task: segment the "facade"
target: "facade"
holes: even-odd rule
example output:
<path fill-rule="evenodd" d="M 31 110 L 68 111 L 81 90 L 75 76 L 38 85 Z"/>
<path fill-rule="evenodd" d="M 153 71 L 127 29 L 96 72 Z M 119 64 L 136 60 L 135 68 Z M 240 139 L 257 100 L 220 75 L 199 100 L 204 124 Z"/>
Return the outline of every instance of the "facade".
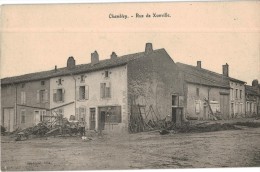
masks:
<path fill-rule="evenodd" d="M 230 107 L 230 114 L 229 118 L 236 118 L 245 117 L 245 82 L 231 77 L 229 75 L 229 66 L 230 65 L 226 64 L 222 66 L 223 70 L 223 76 L 224 76 L 229 80 L 230 92 L 230 99 L 229 103 Z"/>
<path fill-rule="evenodd" d="M 246 117 L 254 117 L 259 115 L 260 113 L 260 85 L 258 84 L 258 80 L 253 80 L 252 82 L 252 86 L 248 85 L 245 86 L 245 90 L 246 104 L 246 108 L 245 106 L 246 112 Z"/>
<path fill-rule="evenodd" d="M 195 120 L 205 120 L 217 118 L 220 119 L 227 119 L 229 116 L 229 99 L 230 89 L 229 82 L 227 78 L 221 75 L 202 68 L 201 65 L 201 61 L 197 61 L 197 66 L 193 66 L 180 63 L 176 63 L 178 67 L 181 72 L 180 74 L 184 81 L 182 81 L 185 94 L 184 105 L 185 106 L 184 111 L 186 119 Z"/>
<path fill-rule="evenodd" d="M 10 79 L 3 80 L 1 86 L 1 95 L 2 99 L 1 104 L 1 117 L 2 125 L 10 132 L 18 128 L 23 129 L 36 124 L 43 120 L 43 116 L 49 115 L 49 80 L 44 79 L 36 81 L 20 82 L 18 78 L 16 81 L 11 83 L 12 78 L 8 78 Z"/>
<path fill-rule="evenodd" d="M 2 79 L 1 88 L 2 86 L 1 96 L 2 100 L 2 118 L 4 127 L 8 127 L 13 126 L 13 129 L 18 127 L 23 128 L 34 125 L 52 115 L 60 115 L 70 120 L 84 120 L 86 129 L 93 130 L 104 130 L 110 132 L 123 132 L 128 131 L 131 117 L 134 113 L 134 108 L 142 106 L 142 110 L 146 112 L 152 108 L 156 116 L 162 119 L 177 120 L 177 113 L 182 113 L 181 108 L 181 101 L 183 96 L 183 92 L 178 82 L 178 71 L 176 65 L 164 49 L 153 50 L 151 43 L 147 43 L 144 52 L 126 55 L 119 57 L 113 52 L 110 58 L 105 60 L 99 60 L 99 56 L 96 51 L 91 54 L 91 63 L 81 65 L 77 65 L 73 57 L 69 57 L 67 61 L 67 66 L 63 68 L 56 68 L 53 70 Z M 142 116 L 148 120 L 151 116 Z M 10 120 L 15 122 L 6 124 Z"/>

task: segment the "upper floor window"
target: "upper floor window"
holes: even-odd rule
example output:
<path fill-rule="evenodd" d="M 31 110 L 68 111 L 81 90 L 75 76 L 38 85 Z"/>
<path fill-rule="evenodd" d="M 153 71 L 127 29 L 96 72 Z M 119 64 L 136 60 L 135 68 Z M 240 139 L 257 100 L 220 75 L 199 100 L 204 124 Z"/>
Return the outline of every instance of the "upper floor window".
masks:
<path fill-rule="evenodd" d="M 100 86 L 100 90 L 101 98 L 110 98 L 111 96 L 111 84 L 108 82 L 104 83 L 101 83 Z"/>
<path fill-rule="evenodd" d="M 233 101 L 234 97 L 233 88 L 231 88 L 231 98 Z"/>
<path fill-rule="evenodd" d="M 240 90 L 240 99 L 242 99 L 242 90 Z"/>
<path fill-rule="evenodd" d="M 238 89 L 236 89 L 235 96 L 236 94 L 236 98 L 238 98 Z"/>
<path fill-rule="evenodd" d="M 65 90 L 63 89 L 54 89 L 53 92 L 53 101 L 56 102 L 63 102 L 64 100 Z"/>
<path fill-rule="evenodd" d="M 62 79 L 60 77 L 57 82 L 59 84 L 57 85 L 62 85 Z"/>
<path fill-rule="evenodd" d="M 26 104 L 26 93 L 27 92 L 23 91 L 21 93 L 21 104 Z"/>
<path fill-rule="evenodd" d="M 24 82 L 21 86 L 23 89 L 25 86 Z"/>
<path fill-rule="evenodd" d="M 41 85 L 45 85 L 45 81 L 41 81 Z"/>
<path fill-rule="evenodd" d="M 85 82 L 85 75 L 81 75 L 80 78 L 80 82 Z"/>
<path fill-rule="evenodd" d="M 37 90 L 37 102 L 39 103 L 43 103 L 48 102 L 48 90 Z"/>
<path fill-rule="evenodd" d="M 106 78 L 109 77 L 109 71 L 105 71 L 105 76 Z"/>
<path fill-rule="evenodd" d="M 176 95 L 172 95 L 172 106 L 178 106 L 178 96 Z"/>
<path fill-rule="evenodd" d="M 196 96 L 199 96 L 199 88 L 196 88 Z"/>
<path fill-rule="evenodd" d="M 88 98 L 88 86 L 86 85 L 82 86 L 77 87 L 77 91 L 76 89 L 77 93 L 77 99 L 80 100 L 87 100 Z"/>

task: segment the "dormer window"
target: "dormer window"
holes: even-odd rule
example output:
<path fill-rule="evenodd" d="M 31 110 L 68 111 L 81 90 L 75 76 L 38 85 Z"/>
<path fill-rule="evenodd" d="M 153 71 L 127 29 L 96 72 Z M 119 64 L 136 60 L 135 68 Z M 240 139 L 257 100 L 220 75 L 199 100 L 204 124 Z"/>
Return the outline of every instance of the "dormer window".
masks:
<path fill-rule="evenodd" d="M 45 85 L 45 81 L 41 81 L 41 85 Z"/>
<path fill-rule="evenodd" d="M 105 71 L 105 76 L 106 78 L 109 77 L 109 71 Z"/>

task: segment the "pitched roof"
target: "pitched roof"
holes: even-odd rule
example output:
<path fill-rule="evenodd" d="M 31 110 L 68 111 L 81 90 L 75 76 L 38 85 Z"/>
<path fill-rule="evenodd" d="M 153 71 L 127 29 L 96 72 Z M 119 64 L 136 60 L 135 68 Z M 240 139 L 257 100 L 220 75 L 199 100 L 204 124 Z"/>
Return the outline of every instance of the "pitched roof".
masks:
<path fill-rule="evenodd" d="M 166 53 L 165 49 L 158 49 L 148 54 L 144 52 L 142 52 L 126 55 L 120 57 L 109 59 L 101 60 L 96 64 L 90 64 L 92 63 L 76 65 L 74 68 L 70 68 L 70 69 L 66 67 L 51 70 L 33 73 L 17 76 L 4 78 L 0 80 L 2 85 L 7 84 L 12 84 L 31 81 L 37 80 L 48 79 L 53 77 L 57 77 L 62 76 L 74 74 L 86 73 L 94 71 L 106 69 L 124 65 L 128 63 L 130 61 L 140 58 L 151 55 L 157 55 Z"/>
<path fill-rule="evenodd" d="M 228 78 L 220 74 L 204 69 L 189 65 L 177 62 L 176 64 L 181 71 L 184 72 L 185 81 L 191 83 L 209 86 L 215 87 L 226 88 L 230 88 Z"/>
<path fill-rule="evenodd" d="M 249 85 L 245 85 L 245 90 L 246 94 L 255 95 L 260 95 L 260 94 L 257 93 L 257 88 L 253 88 L 255 87 Z"/>

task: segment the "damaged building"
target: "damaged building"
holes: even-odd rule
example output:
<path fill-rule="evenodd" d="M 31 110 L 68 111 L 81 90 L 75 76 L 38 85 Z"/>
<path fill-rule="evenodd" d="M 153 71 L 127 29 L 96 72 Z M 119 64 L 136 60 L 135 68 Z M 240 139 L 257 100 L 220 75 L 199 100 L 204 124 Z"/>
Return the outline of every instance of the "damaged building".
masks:
<path fill-rule="evenodd" d="M 2 79 L 1 84 L 2 111 L 1 109 L 2 125 L 12 131 L 17 128 L 24 128 L 30 126 L 35 125 L 40 121 L 49 120 L 52 116 L 59 115 L 71 120 L 84 120 L 86 129 L 91 130 L 103 130 L 110 132 L 143 131 L 137 128 L 140 122 L 140 115 L 143 121 L 156 120 L 162 119 L 176 122 L 180 121 L 180 117 L 183 112 L 183 93 L 179 83 L 179 76 L 176 64 L 164 49 L 153 50 L 152 43 L 147 43 L 143 52 L 121 56 L 120 57 L 113 51 L 109 59 L 99 60 L 99 55 L 97 51 L 90 54 L 91 62 L 87 64 L 76 65 L 76 60 L 72 57 L 68 58 L 66 67 L 60 68 L 55 67 L 53 70 Z"/>

